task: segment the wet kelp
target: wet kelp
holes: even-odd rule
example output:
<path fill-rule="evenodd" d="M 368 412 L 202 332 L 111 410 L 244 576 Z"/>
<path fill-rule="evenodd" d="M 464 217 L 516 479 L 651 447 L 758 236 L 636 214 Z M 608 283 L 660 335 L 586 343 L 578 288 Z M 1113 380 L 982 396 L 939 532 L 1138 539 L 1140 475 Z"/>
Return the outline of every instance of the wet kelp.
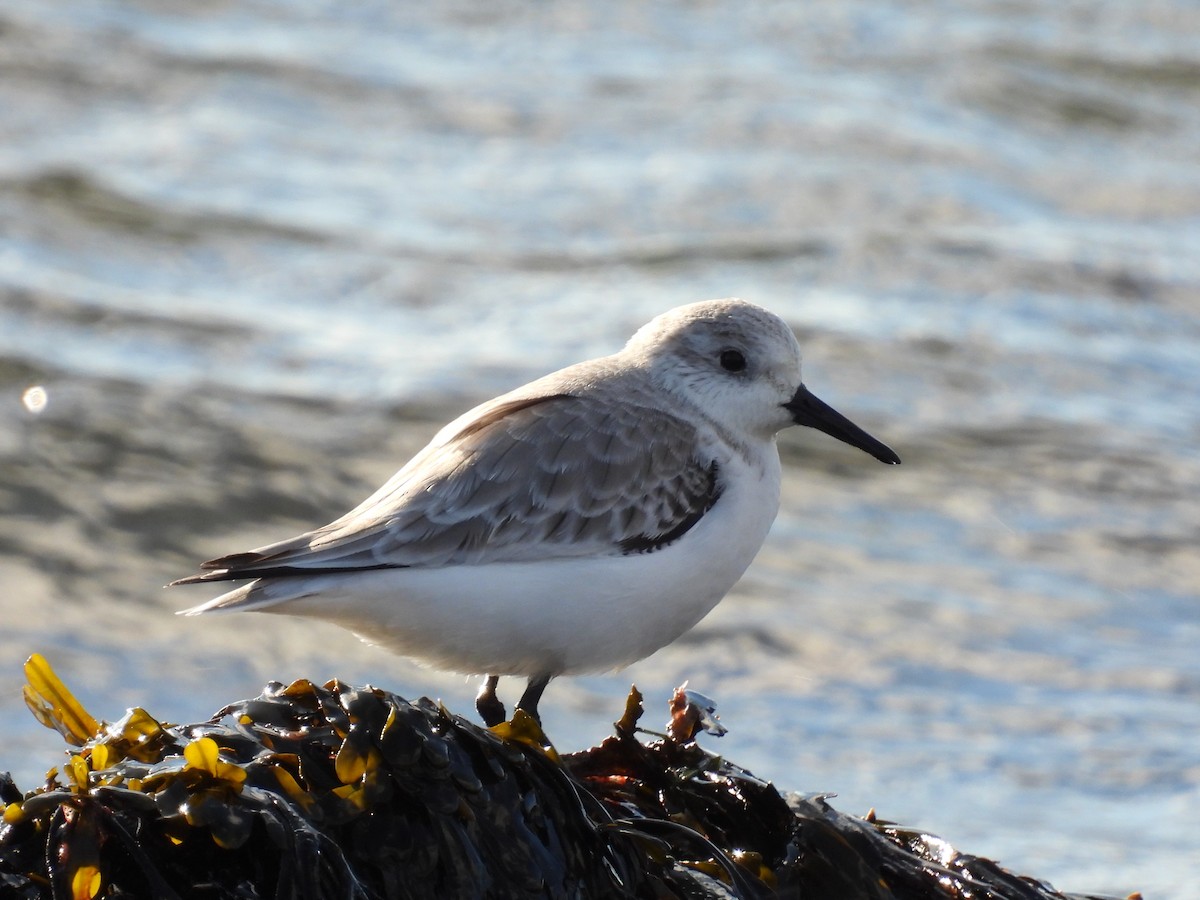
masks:
<path fill-rule="evenodd" d="M 161 723 L 139 708 L 109 726 L 89 716 L 39 656 L 26 665 L 30 709 L 74 748 L 41 788 L 22 794 L 7 775 L 0 776 L 0 898 L 276 898 L 280 900 L 571 897 L 1037 898 L 1063 897 L 1045 885 L 1013 875 L 989 861 L 959 853 L 932 836 L 886 823 L 838 814 L 819 795 L 783 797 L 773 786 L 697 746 L 695 733 L 714 724 L 693 694 L 676 693 L 669 732 L 645 743 L 636 736 L 642 698 L 634 690 L 614 735 L 591 749 L 559 758 L 532 722 L 518 718 L 496 730 L 483 729 L 425 698 L 412 703 L 380 689 L 302 682 L 269 685 L 259 697 L 227 705 L 208 722 L 181 726 Z"/>

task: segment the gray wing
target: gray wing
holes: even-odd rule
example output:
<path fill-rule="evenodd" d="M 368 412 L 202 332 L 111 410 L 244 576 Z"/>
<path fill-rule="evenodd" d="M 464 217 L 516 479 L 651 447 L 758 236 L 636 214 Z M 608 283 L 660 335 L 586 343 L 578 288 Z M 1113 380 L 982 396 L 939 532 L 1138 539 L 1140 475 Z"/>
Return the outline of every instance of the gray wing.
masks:
<path fill-rule="evenodd" d="M 566 394 L 513 400 L 490 406 L 447 439 L 437 439 L 368 500 L 332 524 L 290 540 L 203 563 L 204 573 L 175 583 L 255 578 L 391 567 L 436 566 L 650 552 L 682 537 L 718 500 L 720 492 L 716 462 L 700 458 L 696 428 L 666 412 L 628 403 L 606 404 L 587 396 Z"/>

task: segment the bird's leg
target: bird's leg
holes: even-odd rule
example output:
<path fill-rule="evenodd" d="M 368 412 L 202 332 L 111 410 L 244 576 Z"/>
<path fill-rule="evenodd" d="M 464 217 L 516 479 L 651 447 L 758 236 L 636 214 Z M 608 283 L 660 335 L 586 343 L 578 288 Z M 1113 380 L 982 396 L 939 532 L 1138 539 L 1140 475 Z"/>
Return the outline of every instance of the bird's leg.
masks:
<path fill-rule="evenodd" d="M 528 682 L 526 689 L 517 704 L 516 708 L 524 711 L 534 719 L 540 727 L 541 721 L 537 708 L 538 703 L 544 691 L 552 676 L 548 675 L 532 676 Z"/>
<path fill-rule="evenodd" d="M 494 727 L 506 720 L 506 710 L 496 693 L 499 676 L 495 675 L 488 675 L 476 698 L 476 707 L 479 714 L 488 727 Z"/>

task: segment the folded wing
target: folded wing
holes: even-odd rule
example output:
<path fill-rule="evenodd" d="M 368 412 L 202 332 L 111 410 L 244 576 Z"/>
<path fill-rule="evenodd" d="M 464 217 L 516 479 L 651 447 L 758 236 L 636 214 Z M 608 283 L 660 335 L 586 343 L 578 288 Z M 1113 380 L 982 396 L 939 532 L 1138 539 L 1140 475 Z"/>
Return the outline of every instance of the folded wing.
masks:
<path fill-rule="evenodd" d="M 664 411 L 631 404 L 603 404 L 589 397 L 561 394 L 497 403 L 449 437 L 431 444 L 364 503 L 333 523 L 296 538 L 203 563 L 202 573 L 174 583 L 282 577 L 378 568 L 425 567 L 651 552 L 681 537 L 719 500 L 720 488 L 716 463 L 698 458 L 695 428 Z"/>

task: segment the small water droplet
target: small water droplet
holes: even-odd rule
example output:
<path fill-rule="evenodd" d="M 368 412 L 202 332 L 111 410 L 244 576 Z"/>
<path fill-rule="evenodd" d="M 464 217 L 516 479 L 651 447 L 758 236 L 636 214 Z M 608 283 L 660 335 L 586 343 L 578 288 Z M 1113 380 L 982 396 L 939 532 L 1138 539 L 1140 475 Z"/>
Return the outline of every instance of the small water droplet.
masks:
<path fill-rule="evenodd" d="M 46 389 L 40 385 L 34 385 L 27 388 L 22 395 L 22 403 L 26 410 L 33 415 L 37 415 L 43 412 L 48 402 L 48 395 Z"/>

